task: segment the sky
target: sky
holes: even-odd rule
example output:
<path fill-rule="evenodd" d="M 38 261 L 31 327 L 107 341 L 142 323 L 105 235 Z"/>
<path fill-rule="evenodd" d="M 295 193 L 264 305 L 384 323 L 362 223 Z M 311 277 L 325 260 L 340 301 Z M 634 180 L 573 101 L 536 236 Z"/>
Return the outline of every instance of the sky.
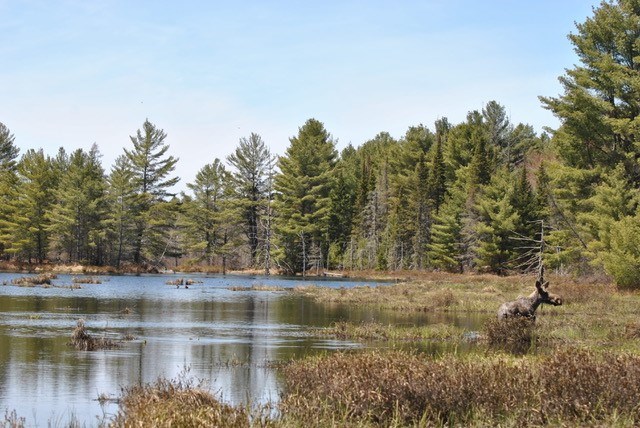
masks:
<path fill-rule="evenodd" d="M 505 107 L 513 123 L 531 124 L 537 132 L 559 126 L 556 118 L 541 106 L 538 96 L 556 96 L 563 92 L 557 78 L 578 62 L 567 35 L 589 16 L 599 0 L 414 0 L 233 1 L 61 0 L 0 0 L 0 121 L 10 129 L 21 152 L 40 148 L 53 156 L 61 146 L 69 152 L 98 144 L 106 172 L 147 119 L 167 133 L 168 153 L 180 159 L 176 168 L 183 189 L 203 166 L 217 158 L 223 160 L 236 149 L 240 138 L 257 132 L 276 155 L 284 154 L 290 139 L 310 117 L 322 121 L 340 150 L 350 143 L 357 147 L 384 131 L 400 139 L 410 126 L 423 124 L 433 130 L 434 121 L 445 116 L 455 125 L 493 99 Z"/>

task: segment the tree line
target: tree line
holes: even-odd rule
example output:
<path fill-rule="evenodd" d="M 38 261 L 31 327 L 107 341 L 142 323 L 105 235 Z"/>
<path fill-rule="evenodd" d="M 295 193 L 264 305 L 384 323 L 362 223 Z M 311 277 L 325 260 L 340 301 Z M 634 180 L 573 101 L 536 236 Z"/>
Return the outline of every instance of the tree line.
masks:
<path fill-rule="evenodd" d="M 232 154 L 202 167 L 180 195 L 169 194 L 178 179 L 172 174 L 178 160 L 170 155 L 166 132 L 147 120 L 131 139 L 131 144 L 106 172 L 102 167 L 98 147 L 68 153 L 62 149 L 53 157 L 32 149 L 21 155 L 7 126 L 0 124 L 0 254 L 4 259 L 37 262 L 50 260 L 120 267 L 124 264 L 166 266 L 173 261 L 188 265 L 277 270 L 288 273 L 342 269 L 481 271 L 503 274 L 528 270 L 531 253 L 543 247 L 546 265 L 559 271 L 590 272 L 604 270 L 623 287 L 640 284 L 640 217 L 638 213 L 640 174 L 640 145 L 637 140 L 640 108 L 640 1 L 621 0 L 602 3 L 569 37 L 581 62 L 559 78 L 564 92 L 556 97 L 540 97 L 541 103 L 561 120 L 559 128 L 538 135 L 529 124 L 512 124 L 504 107 L 494 100 L 468 114 L 463 122 L 454 125 L 443 117 L 430 128 L 424 125 L 411 126 L 399 140 L 384 132 L 356 147 L 349 145 L 338 153 L 334 139 L 319 120 L 309 119 L 298 130 L 283 155 L 275 156 L 257 133 L 241 139 Z"/>

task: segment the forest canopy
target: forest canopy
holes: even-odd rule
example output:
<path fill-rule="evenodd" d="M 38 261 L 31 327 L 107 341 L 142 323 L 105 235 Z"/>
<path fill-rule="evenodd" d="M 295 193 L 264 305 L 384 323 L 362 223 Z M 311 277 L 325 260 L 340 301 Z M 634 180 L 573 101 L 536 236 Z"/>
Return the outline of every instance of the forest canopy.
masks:
<path fill-rule="evenodd" d="M 321 121 L 311 118 L 301 125 L 282 155 L 273 154 L 257 132 L 241 138 L 231 156 L 205 164 L 181 194 L 170 193 L 179 178 L 173 174 L 178 159 L 171 155 L 170 135 L 148 119 L 130 137 L 130 144 L 108 169 L 103 168 L 98 147 L 46 155 L 41 149 L 21 152 L 7 124 L 0 123 L 0 257 L 7 261 L 77 263 L 101 266 L 169 267 L 177 265 L 221 269 L 257 269 L 290 273 L 344 269 L 477 271 L 504 274 L 528 271 L 532 251 L 543 251 L 546 265 L 558 272 L 588 273 L 604 271 L 623 287 L 640 287 L 640 218 L 638 211 L 640 176 L 640 54 L 640 1 L 628 0 L 603 2 L 569 37 L 580 62 L 559 78 L 564 92 L 556 96 L 541 96 L 541 104 L 560 120 L 559 128 L 539 134 L 527 123 L 512 123 L 504 106 L 493 100 L 468 113 L 465 120 L 454 125 L 444 117 L 430 126 L 413 125 L 398 139 L 383 131 L 357 147 L 349 145 L 338 153 L 335 140 Z"/>

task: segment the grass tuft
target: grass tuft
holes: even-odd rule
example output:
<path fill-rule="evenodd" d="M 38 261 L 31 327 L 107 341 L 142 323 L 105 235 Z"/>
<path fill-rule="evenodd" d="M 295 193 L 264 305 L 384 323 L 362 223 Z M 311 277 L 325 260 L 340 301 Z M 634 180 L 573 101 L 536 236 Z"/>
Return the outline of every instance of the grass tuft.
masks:
<path fill-rule="evenodd" d="M 77 325 L 72 334 L 71 342 L 69 344 L 78 350 L 91 351 L 103 349 L 111 349 L 118 348 L 119 344 L 107 338 L 95 338 L 88 333 L 85 326 L 84 320 L 78 319 Z"/>
<path fill-rule="evenodd" d="M 74 276 L 72 280 L 73 284 L 102 284 L 102 280 L 100 278 L 92 276 Z"/>
<path fill-rule="evenodd" d="M 45 273 L 40 275 L 20 277 L 14 279 L 10 282 L 14 285 L 25 287 L 31 287 L 40 285 L 43 286 L 50 285 L 52 284 L 52 280 L 57 278 L 56 274 L 49 273 Z"/>
<path fill-rule="evenodd" d="M 18 417 L 18 416 L 15 410 L 11 411 L 5 410 L 4 421 L 0 421 L 1 426 L 4 428 L 22 428 L 26 427 L 26 418 L 22 417 Z"/>
<path fill-rule="evenodd" d="M 491 348 L 504 350 L 516 354 L 523 354 L 527 352 L 535 346 L 537 339 L 535 333 L 536 329 L 536 325 L 534 320 L 524 317 L 514 317 L 503 319 L 492 318 L 485 323 L 484 328 L 488 344 Z"/>
<path fill-rule="evenodd" d="M 151 384 L 123 389 L 123 393 L 119 401 L 119 411 L 112 423 L 112 427 L 145 427 L 149 426 L 160 427 L 207 427 L 222 426 L 232 428 L 240 428 L 249 427 L 249 416 L 245 408 L 231 406 L 220 402 L 208 391 L 202 388 L 202 384 L 183 376 L 170 380 L 161 378 Z"/>

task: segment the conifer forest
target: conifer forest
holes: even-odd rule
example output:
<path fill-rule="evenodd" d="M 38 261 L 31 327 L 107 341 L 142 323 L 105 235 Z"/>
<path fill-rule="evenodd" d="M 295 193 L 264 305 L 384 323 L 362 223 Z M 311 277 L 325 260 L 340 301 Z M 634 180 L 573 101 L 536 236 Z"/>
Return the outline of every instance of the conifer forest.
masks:
<path fill-rule="evenodd" d="M 531 252 L 543 248 L 546 267 L 561 273 L 606 273 L 621 287 L 640 287 L 640 4 L 632 0 L 604 3 L 568 37 L 580 61 L 559 77 L 562 93 L 541 95 L 539 102 L 559 119 L 559 127 L 538 133 L 525 121 L 512 124 L 507 107 L 494 100 L 472 107 L 462 123 L 451 123 L 444 113 L 433 125 L 409 124 L 405 134 L 397 139 L 384 131 L 357 146 L 349 145 L 338 153 L 331 131 L 313 117 L 292 131 L 286 153 L 272 154 L 258 132 L 240 139 L 231 155 L 200 166 L 193 182 L 183 183 L 185 190 L 174 195 L 176 158 L 171 154 L 171 135 L 158 123 L 146 120 L 132 135 L 114 165 L 102 165 L 99 147 L 95 145 L 88 151 L 63 148 L 51 155 L 39 150 L 22 151 L 9 123 L 0 123 L 0 258 L 9 263 L 75 263 L 95 266 L 210 269 L 222 271 L 244 269 L 293 274 L 343 270 L 427 270 L 487 272 L 505 274 L 528 271 Z"/>

